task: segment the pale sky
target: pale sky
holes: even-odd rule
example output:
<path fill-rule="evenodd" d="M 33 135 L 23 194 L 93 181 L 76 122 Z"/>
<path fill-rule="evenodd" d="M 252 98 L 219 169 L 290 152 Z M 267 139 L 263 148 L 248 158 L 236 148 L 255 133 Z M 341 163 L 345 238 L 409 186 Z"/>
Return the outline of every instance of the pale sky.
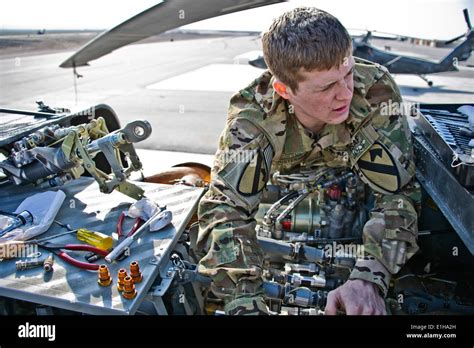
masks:
<path fill-rule="evenodd" d="M 377 31 L 424 38 L 448 39 L 464 33 L 467 29 L 462 12 L 462 8 L 468 8 L 474 25 L 474 0 L 298 0 L 293 0 L 288 3 L 279 4 L 216 18 L 190 25 L 185 28 L 215 30 L 240 30 L 263 31 L 268 27 L 272 19 L 287 9 L 302 5 L 316 6 L 329 12 L 338 17 L 347 28 Z M 0 29 L 109 29 L 136 14 L 156 4 L 158 0 L 86 0 L 76 1 L 54 0 L 2 0 L 0 4 Z"/>

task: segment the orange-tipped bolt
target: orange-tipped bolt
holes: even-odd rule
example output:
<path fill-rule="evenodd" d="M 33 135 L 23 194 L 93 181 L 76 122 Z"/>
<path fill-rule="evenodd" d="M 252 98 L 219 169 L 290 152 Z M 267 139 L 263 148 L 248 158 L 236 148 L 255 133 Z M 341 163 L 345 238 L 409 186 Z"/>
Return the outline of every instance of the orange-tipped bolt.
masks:
<path fill-rule="evenodd" d="M 134 283 L 138 283 L 142 281 L 142 275 L 139 269 L 139 266 L 137 261 L 134 261 L 130 263 L 130 274 L 132 278 Z"/>
<path fill-rule="evenodd" d="M 108 286 L 110 285 L 112 281 L 107 265 L 103 264 L 99 266 L 99 277 L 98 281 L 99 285 L 104 286 Z"/>
<path fill-rule="evenodd" d="M 131 276 L 126 276 L 124 279 L 124 288 L 122 294 L 126 299 L 133 299 L 136 295 L 137 294 L 133 280 Z"/>
<path fill-rule="evenodd" d="M 117 287 L 120 292 L 124 290 L 124 278 L 128 276 L 127 275 L 126 269 L 123 269 L 123 268 L 118 271 L 118 280 Z"/>

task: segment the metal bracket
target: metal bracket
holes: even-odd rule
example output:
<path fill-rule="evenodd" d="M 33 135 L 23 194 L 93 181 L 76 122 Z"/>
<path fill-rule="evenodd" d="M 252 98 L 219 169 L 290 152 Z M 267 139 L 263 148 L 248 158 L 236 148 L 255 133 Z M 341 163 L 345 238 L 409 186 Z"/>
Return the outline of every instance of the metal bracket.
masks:
<path fill-rule="evenodd" d="M 174 278 L 176 273 L 176 269 L 171 261 L 169 261 L 164 271 L 160 272 L 160 277 L 161 275 L 162 280 L 160 284 L 156 286 L 152 293 L 153 298 L 154 297 L 162 297 L 166 292 L 169 288 Z"/>

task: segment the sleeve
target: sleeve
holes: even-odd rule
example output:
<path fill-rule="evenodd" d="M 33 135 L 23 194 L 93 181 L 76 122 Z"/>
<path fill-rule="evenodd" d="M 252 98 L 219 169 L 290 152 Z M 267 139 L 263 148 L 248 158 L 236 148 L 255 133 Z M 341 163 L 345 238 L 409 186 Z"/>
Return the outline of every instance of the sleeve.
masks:
<path fill-rule="evenodd" d="M 392 274 L 396 274 L 412 255 L 418 251 L 417 238 L 417 213 L 415 207 L 419 204 L 420 198 L 419 186 L 414 179 L 415 170 L 413 150 L 407 119 L 407 114 L 398 88 L 390 75 L 387 73 L 368 91 L 367 98 L 372 106 L 376 108 L 370 123 L 377 132 L 377 140 L 367 152 L 358 161 L 358 170 L 361 178 L 373 188 L 375 193 L 375 205 L 371 212 L 369 221 L 364 226 L 363 237 L 365 257 L 358 260 L 351 274 L 349 279 L 362 279 L 376 283 L 385 297 L 387 294 Z"/>
<path fill-rule="evenodd" d="M 201 200 L 198 208 L 199 228 L 199 233 L 197 246 L 199 250 L 205 250 L 206 254 L 199 263 L 199 272 L 212 277 L 215 283 L 219 283 L 224 278 L 230 278 L 231 282 L 236 283 L 240 278 L 252 279 L 260 277 L 263 264 L 263 254 L 257 240 L 255 230 L 256 224 L 255 217 L 265 185 L 269 179 L 273 150 L 265 136 L 257 127 L 247 120 L 242 118 L 234 118 L 229 121 L 220 138 L 219 145 L 211 175 L 211 181 L 209 189 Z"/>

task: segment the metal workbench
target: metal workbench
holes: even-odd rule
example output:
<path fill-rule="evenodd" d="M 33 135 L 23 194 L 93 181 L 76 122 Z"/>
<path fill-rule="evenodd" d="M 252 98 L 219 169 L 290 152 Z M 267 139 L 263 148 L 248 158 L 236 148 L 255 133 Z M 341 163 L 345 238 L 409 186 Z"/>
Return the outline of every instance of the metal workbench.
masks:
<path fill-rule="evenodd" d="M 173 224 L 158 232 L 147 232 L 130 247 L 130 256 L 124 260 L 108 264 L 113 281 L 112 286 L 104 287 L 97 284 L 98 275 L 96 271 L 83 270 L 73 266 L 56 257 L 53 272 L 45 273 L 41 267 L 22 271 L 15 270 L 15 259 L 0 261 L 0 296 L 8 297 L 59 308 L 90 314 L 134 314 L 138 311 L 153 314 L 167 314 L 161 297 L 171 282 L 172 272 L 169 271 L 169 256 L 195 210 L 203 189 L 178 185 L 174 186 L 137 182 L 145 191 L 145 195 L 161 205 L 166 205 L 173 214 Z M 116 223 L 120 213 L 128 208 L 134 200 L 116 191 L 109 194 L 101 193 L 97 184 L 93 179 L 84 177 L 73 181 L 60 188 L 67 196 L 56 218 L 63 223 L 68 223 L 74 228 L 83 227 L 111 235 L 115 233 Z M 129 269 L 130 261 L 138 261 L 143 277 L 142 282 L 136 284 L 137 296 L 131 300 L 125 299 L 117 289 L 117 273 L 120 268 Z M 0 210 L 14 211 L 24 198 L 36 192 L 43 192 L 30 185 L 24 186 L 7 185 L 0 187 Z M 72 234 L 54 239 L 54 243 L 80 243 Z M 40 238 L 64 232 L 64 228 L 54 224 Z M 128 231 L 134 220 L 128 217 L 123 230 Z M 83 260 L 84 252 L 67 252 Z M 44 258 L 49 252 L 40 248 Z M 95 263 L 106 263 L 103 259 Z"/>

